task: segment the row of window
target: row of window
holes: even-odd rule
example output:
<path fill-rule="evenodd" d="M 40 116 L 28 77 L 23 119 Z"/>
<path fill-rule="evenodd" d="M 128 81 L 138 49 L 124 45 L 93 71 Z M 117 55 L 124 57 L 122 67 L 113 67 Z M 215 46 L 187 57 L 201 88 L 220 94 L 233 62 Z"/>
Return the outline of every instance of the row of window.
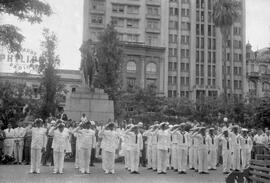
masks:
<path fill-rule="evenodd" d="M 146 72 L 149 73 L 156 73 L 157 71 L 157 66 L 156 64 L 151 62 L 152 63 L 148 63 L 146 66 Z M 129 61 L 127 64 L 127 72 L 136 72 L 137 70 L 137 66 L 135 61 Z"/>
<path fill-rule="evenodd" d="M 122 27 L 126 26 L 128 28 L 139 28 L 139 19 L 127 19 L 115 17 L 112 17 L 112 23 L 117 27 Z"/>
<path fill-rule="evenodd" d="M 139 6 L 135 5 L 127 5 L 125 8 L 125 5 L 121 4 L 113 4 L 112 7 L 112 12 L 116 13 L 120 13 L 122 14 L 126 12 L 126 13 L 131 14 L 139 14 Z"/>
<path fill-rule="evenodd" d="M 205 33 L 205 28 L 204 24 L 196 24 L 196 35 L 203 35 L 204 37 Z M 216 30 L 214 25 L 208 25 L 208 36 L 212 36 L 215 37 L 216 35 Z"/>
<path fill-rule="evenodd" d="M 208 9 L 212 9 L 213 7 L 213 0 L 207 0 L 209 1 L 203 0 L 196 0 L 196 8 L 199 9 L 204 9 L 205 7 L 205 3 L 207 3 L 208 7 Z"/>
<path fill-rule="evenodd" d="M 169 43 L 177 43 L 178 41 L 178 35 L 176 34 L 169 34 Z M 181 38 L 181 44 L 186 44 L 186 45 L 190 43 L 190 36 L 186 35 L 182 35 Z"/>
<path fill-rule="evenodd" d="M 242 81 L 240 80 L 234 80 L 234 89 L 242 89 L 243 85 L 242 87 Z M 227 88 L 230 89 L 231 89 L 231 83 L 232 85 L 231 80 L 227 80 Z M 222 83 L 223 85 L 224 88 L 224 79 Z"/>
<path fill-rule="evenodd" d="M 182 76 L 181 78 L 180 76 L 180 85 L 183 86 L 189 86 L 190 82 L 190 78 L 188 76 L 186 77 Z M 177 83 L 177 76 L 168 76 L 168 84 L 171 85 L 176 85 Z"/>
<path fill-rule="evenodd" d="M 127 83 L 127 87 L 130 88 L 134 88 L 136 85 L 136 78 L 131 77 L 127 77 L 129 78 L 126 78 Z M 152 78 L 147 78 L 145 81 L 145 85 L 147 86 L 152 85 L 156 85 L 157 80 Z"/>
<path fill-rule="evenodd" d="M 204 58 L 205 52 L 203 51 L 196 51 L 196 62 L 199 63 L 199 62 L 204 63 Z M 208 52 L 208 63 L 216 63 L 216 52 L 212 52 L 208 51 L 207 54 Z"/>
<path fill-rule="evenodd" d="M 199 38 L 201 37 L 196 37 L 196 46 L 197 50 L 199 48 L 204 49 L 205 47 L 205 38 L 203 37 Z M 208 49 L 210 49 L 216 50 L 216 39 L 214 39 L 208 38 L 208 43 L 207 41 Z"/>
<path fill-rule="evenodd" d="M 179 9 L 177 8 L 170 7 L 169 10 L 169 15 L 172 16 L 178 16 L 179 14 Z M 182 8 L 181 11 L 181 16 L 184 17 L 190 17 L 190 9 L 184 8 Z"/>
<path fill-rule="evenodd" d="M 174 29 L 178 30 L 179 25 L 178 21 L 174 21 L 170 20 L 169 23 L 169 29 Z M 191 31 L 190 30 L 190 22 L 186 22 L 184 21 L 182 22 L 181 23 L 181 30 Z"/>
<path fill-rule="evenodd" d="M 205 85 L 205 81 L 204 78 L 196 77 L 196 85 L 200 86 L 204 86 Z M 215 87 L 216 85 L 216 79 L 215 78 L 213 79 L 208 78 L 207 83 L 208 87 L 209 86 Z"/>

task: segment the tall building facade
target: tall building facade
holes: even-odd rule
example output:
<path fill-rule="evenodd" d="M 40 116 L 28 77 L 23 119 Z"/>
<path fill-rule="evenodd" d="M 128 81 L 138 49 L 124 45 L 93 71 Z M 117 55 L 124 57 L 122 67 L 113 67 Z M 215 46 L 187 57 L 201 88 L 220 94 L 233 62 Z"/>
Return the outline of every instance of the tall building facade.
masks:
<path fill-rule="evenodd" d="M 260 97 L 269 96 L 270 92 L 270 48 L 266 48 L 256 51 L 252 51 L 252 46 L 248 43 L 246 47 L 247 70 L 248 93 L 249 96 L 258 97 Z"/>
<path fill-rule="evenodd" d="M 223 82 L 227 82 L 227 92 L 229 96 L 242 97 L 247 89 L 246 77 L 245 40 L 245 1 L 241 0 L 241 17 L 236 22 L 231 31 L 230 39 L 227 42 L 226 55 L 227 69 L 227 78 L 223 78 L 222 69 L 223 65 L 222 56 L 222 38 L 220 32 L 214 25 L 212 16 L 214 0 L 84 0 L 84 22 L 83 41 L 90 39 L 96 42 L 98 36 L 109 22 L 114 23 L 119 33 L 119 39 L 125 43 L 125 63 L 124 84 L 128 86 L 136 85 L 144 87 L 149 83 L 155 83 L 162 94 L 169 97 L 186 97 L 190 99 L 195 100 L 203 96 L 217 96 L 223 92 Z"/>

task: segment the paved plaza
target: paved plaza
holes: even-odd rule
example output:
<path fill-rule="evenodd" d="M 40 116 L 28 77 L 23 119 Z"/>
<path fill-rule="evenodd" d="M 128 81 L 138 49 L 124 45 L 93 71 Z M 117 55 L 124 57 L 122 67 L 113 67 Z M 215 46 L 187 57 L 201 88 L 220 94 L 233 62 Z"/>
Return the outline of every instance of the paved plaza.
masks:
<path fill-rule="evenodd" d="M 72 183 L 76 182 L 81 183 L 139 183 L 225 183 L 225 177 L 222 173 L 221 168 L 216 171 L 211 171 L 209 175 L 201 175 L 192 171 L 188 171 L 187 175 L 181 175 L 177 173 L 172 171 L 168 171 L 167 175 L 159 175 L 155 172 L 140 167 L 140 174 L 137 175 L 131 174 L 124 169 L 123 164 L 119 163 L 116 164 L 116 172 L 114 175 L 110 174 L 105 174 L 101 168 L 101 163 L 96 164 L 94 168 L 91 167 L 91 175 L 83 175 L 73 168 L 73 163 L 65 162 L 65 169 L 63 175 L 58 175 L 52 174 L 52 167 L 41 167 L 41 174 L 29 174 L 29 166 L 25 165 L 0 165 L 0 183 L 23 183 L 27 182 L 36 183 Z"/>

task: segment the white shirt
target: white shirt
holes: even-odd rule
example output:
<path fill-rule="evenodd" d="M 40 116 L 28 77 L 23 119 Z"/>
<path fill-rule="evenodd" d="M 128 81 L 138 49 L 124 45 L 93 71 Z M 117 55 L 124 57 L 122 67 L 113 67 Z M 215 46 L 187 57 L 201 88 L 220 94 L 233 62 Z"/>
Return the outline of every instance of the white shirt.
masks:
<path fill-rule="evenodd" d="M 216 150 L 218 147 L 218 140 L 219 140 L 216 135 L 211 136 L 209 135 L 206 136 L 206 140 L 208 147 L 208 148 L 213 150 L 214 148 Z"/>
<path fill-rule="evenodd" d="M 26 132 L 26 129 L 22 127 L 18 127 L 14 129 L 14 133 L 16 138 L 18 138 L 18 140 L 23 140 L 24 137 Z"/>
<path fill-rule="evenodd" d="M 118 137 L 117 133 L 115 131 L 107 130 L 103 130 L 105 131 L 101 131 L 99 135 L 102 139 L 101 144 L 101 148 L 106 151 L 112 152 L 116 152 L 115 151 L 117 147 Z"/>
<path fill-rule="evenodd" d="M 251 138 L 248 136 L 245 137 L 241 136 L 240 137 L 240 141 L 241 149 L 248 149 L 250 152 L 252 149 L 253 144 Z"/>
<path fill-rule="evenodd" d="M 4 141 L 5 146 L 9 147 L 12 146 L 13 146 L 15 136 L 14 129 L 10 128 L 12 129 L 5 129 L 4 132 L 6 137 Z"/>
<path fill-rule="evenodd" d="M 95 136 L 95 131 L 94 131 L 91 129 L 82 129 L 77 132 L 81 134 L 80 138 L 80 143 L 79 148 L 82 149 L 90 149 L 90 150 L 94 147 L 96 143 Z"/>
<path fill-rule="evenodd" d="M 133 132 L 128 132 L 127 134 L 129 137 L 129 142 L 130 150 L 132 150 L 139 151 L 143 149 L 143 141 L 142 136 L 139 132 L 137 135 Z"/>
<path fill-rule="evenodd" d="M 263 144 L 265 140 L 265 136 L 263 134 L 261 135 L 256 134 L 254 137 L 254 142 L 257 144 Z"/>
<path fill-rule="evenodd" d="M 66 149 L 69 138 L 69 130 L 65 128 L 64 128 L 62 132 L 61 133 L 59 129 L 54 130 L 54 128 L 51 128 L 49 132 L 49 135 L 53 136 L 53 140 L 52 145 L 53 151 L 60 152 L 64 152 Z"/>
<path fill-rule="evenodd" d="M 168 131 L 164 130 L 159 130 L 157 133 L 157 149 L 164 150 L 168 150 L 170 146 L 170 133 L 169 135 Z"/>
<path fill-rule="evenodd" d="M 34 127 L 30 130 L 32 131 L 32 135 L 31 148 L 34 149 L 41 149 L 46 147 L 46 131 L 48 131 L 44 128 L 40 127 L 41 128 Z"/>

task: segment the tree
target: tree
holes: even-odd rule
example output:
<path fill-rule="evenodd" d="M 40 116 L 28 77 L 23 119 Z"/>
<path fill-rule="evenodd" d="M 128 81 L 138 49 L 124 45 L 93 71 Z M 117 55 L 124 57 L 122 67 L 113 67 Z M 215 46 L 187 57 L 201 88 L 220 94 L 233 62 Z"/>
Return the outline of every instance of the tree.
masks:
<path fill-rule="evenodd" d="M 2 104 L 0 108 L 0 114 L 1 112 L 0 120 L 2 120 L 6 126 L 10 121 L 14 125 L 25 117 L 26 113 L 23 113 L 23 107 L 27 104 L 35 115 L 38 111 L 39 101 L 34 98 L 34 93 L 32 88 L 28 86 L 24 83 L 20 83 L 14 82 L 7 81 L 3 82 L 0 82 L 0 94 L 1 98 L 0 99 Z"/>
<path fill-rule="evenodd" d="M 0 15 L 3 14 L 13 15 L 21 20 L 25 20 L 30 22 L 31 23 L 40 23 L 42 20 L 43 16 L 49 16 L 53 13 L 52 12 L 50 5 L 40 0 L 1 0 L 0 3 Z M 21 44 L 24 39 L 24 37 L 20 32 L 20 30 L 16 27 L 12 25 L 8 24 L 4 25 L 0 25 L 0 45 L 7 47 L 11 52 L 15 52 L 19 53 L 21 49 Z"/>
<path fill-rule="evenodd" d="M 55 51 L 57 46 L 57 38 L 55 34 L 47 29 L 43 29 L 43 35 L 44 39 L 41 43 L 42 54 L 40 56 L 37 60 L 39 64 L 38 71 L 42 76 L 41 87 L 41 93 L 42 103 L 41 116 L 44 118 L 48 117 L 50 113 L 55 114 L 59 99 L 62 95 L 64 91 L 64 87 L 60 82 L 59 77 L 57 73 L 56 69 L 60 64 L 59 54 L 58 56 Z"/>
<path fill-rule="evenodd" d="M 123 51 L 121 43 L 118 38 L 118 33 L 116 29 L 114 28 L 113 24 L 109 24 L 104 31 L 100 36 L 99 41 L 96 46 L 96 54 L 98 61 L 98 71 L 96 79 L 94 83 L 95 87 L 104 89 L 107 94 L 108 94 L 110 99 L 114 101 L 117 99 L 118 93 L 121 90 L 122 86 L 122 73 L 123 55 Z"/>
<path fill-rule="evenodd" d="M 224 91 L 225 107 L 227 104 L 227 74 L 226 70 L 227 66 L 226 55 L 226 44 L 230 34 L 231 30 L 232 27 L 234 23 L 239 17 L 240 3 L 235 0 L 216 0 L 214 4 L 213 13 L 213 21 L 216 27 L 220 28 L 220 30 L 222 37 L 222 44 L 223 52 L 222 56 L 223 64 L 223 77 L 224 83 L 223 81 L 224 87 Z"/>
<path fill-rule="evenodd" d="M 260 99 L 260 103 L 256 109 L 256 122 L 255 126 L 260 127 L 266 127 L 270 125 L 270 120 L 269 122 L 270 116 L 270 97 L 264 97 Z"/>

